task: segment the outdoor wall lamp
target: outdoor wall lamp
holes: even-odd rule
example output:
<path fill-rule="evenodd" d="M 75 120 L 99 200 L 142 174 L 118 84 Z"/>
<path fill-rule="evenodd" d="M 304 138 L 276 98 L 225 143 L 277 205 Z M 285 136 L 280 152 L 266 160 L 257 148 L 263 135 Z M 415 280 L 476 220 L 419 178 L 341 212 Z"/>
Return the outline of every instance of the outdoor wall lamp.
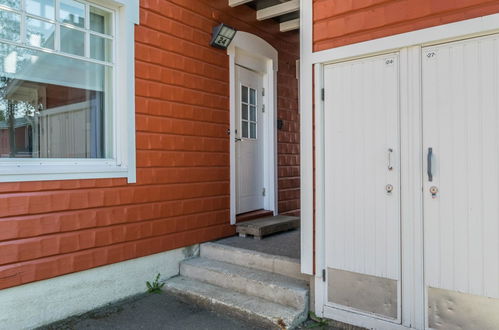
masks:
<path fill-rule="evenodd" d="M 230 44 L 234 37 L 236 33 L 235 29 L 229 26 L 222 23 L 222 24 L 219 25 L 214 27 L 212 33 L 212 39 L 210 43 L 210 45 L 216 48 L 224 49 L 225 51 Z"/>

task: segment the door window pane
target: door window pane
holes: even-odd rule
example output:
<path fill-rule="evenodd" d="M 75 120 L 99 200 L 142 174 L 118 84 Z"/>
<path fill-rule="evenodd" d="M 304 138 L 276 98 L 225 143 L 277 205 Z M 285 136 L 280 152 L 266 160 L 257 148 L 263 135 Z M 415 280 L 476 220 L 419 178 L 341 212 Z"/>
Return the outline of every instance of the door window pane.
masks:
<path fill-rule="evenodd" d="M 64 23 L 71 24 L 80 27 L 85 27 L 85 4 L 72 0 L 61 0 L 60 5 L 60 21 Z"/>
<path fill-rule="evenodd" d="M 20 9 L 20 5 L 21 1 L 19 0 L 0 0 L 0 4 L 3 5 L 16 9 Z"/>
<path fill-rule="evenodd" d="M 0 43 L 0 157 L 13 158 L 112 158 L 111 140 L 112 136 L 111 104 L 112 69 L 105 66 L 48 53 Z"/>
<path fill-rule="evenodd" d="M 14 41 L 20 41 L 20 15 L 8 11 L 0 10 L 0 38 L 9 40 Z"/>
<path fill-rule="evenodd" d="M 250 123 L 250 138 L 252 139 L 256 139 L 256 123 Z"/>
<path fill-rule="evenodd" d="M 250 104 L 255 105 L 256 105 L 256 90 L 251 88 L 250 91 Z"/>
<path fill-rule="evenodd" d="M 242 124 L 242 136 L 243 138 L 247 138 L 249 137 L 248 130 L 248 123 L 247 121 L 243 121 Z"/>
<path fill-rule="evenodd" d="M 246 104 L 242 104 L 242 119 L 244 120 L 248 120 L 248 106 Z"/>
<path fill-rule="evenodd" d="M 54 49 L 55 28 L 54 24 L 28 17 L 26 20 L 26 35 L 28 43 L 33 46 Z"/>
<path fill-rule="evenodd" d="M 90 9 L 90 28 L 91 30 L 99 33 L 111 35 L 112 33 L 112 18 L 111 13 L 91 6 Z"/>
<path fill-rule="evenodd" d="M 78 30 L 73 29 L 62 26 L 60 27 L 61 37 L 61 51 L 71 54 L 82 56 L 84 56 L 84 45 L 85 33 Z"/>
<path fill-rule="evenodd" d="M 250 109 L 250 120 L 254 122 L 256 122 L 256 108 L 255 106 L 251 106 Z"/>
<path fill-rule="evenodd" d="M 90 52 L 91 58 L 103 61 L 108 61 L 108 62 L 112 61 L 112 42 L 110 39 L 99 37 L 100 36 L 90 35 Z"/>
<path fill-rule="evenodd" d="M 51 20 L 55 19 L 55 0 L 26 0 L 26 11 L 30 14 L 40 16 Z"/>
<path fill-rule="evenodd" d="M 248 103 L 248 88 L 246 86 L 242 86 L 241 96 L 242 102 L 247 103 Z"/>

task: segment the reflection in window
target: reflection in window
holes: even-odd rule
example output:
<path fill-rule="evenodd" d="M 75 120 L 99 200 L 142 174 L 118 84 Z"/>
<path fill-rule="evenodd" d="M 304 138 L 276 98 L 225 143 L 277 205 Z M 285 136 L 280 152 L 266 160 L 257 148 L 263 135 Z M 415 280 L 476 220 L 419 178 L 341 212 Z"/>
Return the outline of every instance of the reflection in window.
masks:
<path fill-rule="evenodd" d="M 3 5 L 16 9 L 19 9 L 21 5 L 20 2 L 20 0 L 0 0 L 0 4 Z"/>
<path fill-rule="evenodd" d="M 17 158 L 108 158 L 112 156 L 111 142 L 112 128 L 110 114 L 110 105 L 111 67 L 34 50 L 0 43 L 0 157 Z"/>
<path fill-rule="evenodd" d="M 20 41 L 20 27 L 21 17 L 19 14 L 8 11 L 2 10 L 0 8 L 0 38 L 5 39 L 12 41 Z"/>
<path fill-rule="evenodd" d="M 60 0 L 60 20 L 62 23 L 71 24 L 80 27 L 85 27 L 85 5 L 77 1 L 71 0 Z"/>
<path fill-rule="evenodd" d="M 44 21 L 28 17 L 26 20 L 26 35 L 28 43 L 32 46 L 45 48 L 54 49 L 55 25 Z"/>
<path fill-rule="evenodd" d="M 51 20 L 55 19 L 55 0 L 26 0 L 26 9 L 27 13 L 45 18 Z"/>

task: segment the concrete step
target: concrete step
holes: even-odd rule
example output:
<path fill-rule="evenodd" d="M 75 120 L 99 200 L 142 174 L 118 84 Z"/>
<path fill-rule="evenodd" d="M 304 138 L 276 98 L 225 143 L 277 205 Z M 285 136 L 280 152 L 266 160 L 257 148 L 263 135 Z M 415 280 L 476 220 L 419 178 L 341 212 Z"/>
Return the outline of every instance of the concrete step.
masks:
<path fill-rule="evenodd" d="M 258 297 L 275 303 L 300 309 L 306 308 L 309 302 L 308 289 L 308 285 L 302 281 L 277 274 L 210 259 L 200 257 L 183 261 L 180 265 L 180 274 L 184 276 L 252 296 Z"/>
<path fill-rule="evenodd" d="M 238 265 L 249 268 L 267 271 L 273 273 L 279 274 L 308 282 L 310 276 L 300 273 L 300 260 L 287 257 L 268 254 L 261 252 L 239 248 L 217 243 L 209 242 L 201 245 L 200 252 L 201 257 L 225 262 Z"/>
<path fill-rule="evenodd" d="M 308 310 L 300 310 L 278 304 L 259 298 L 247 295 L 203 282 L 181 276 L 178 276 L 167 281 L 163 289 L 173 294 L 189 303 L 194 303 L 208 309 L 235 317 L 245 319 L 264 329 L 291 329 L 305 321 L 308 315 Z"/>
<path fill-rule="evenodd" d="M 260 239 L 265 236 L 298 228 L 300 227 L 300 218 L 298 217 L 281 215 L 276 216 L 264 217 L 249 221 L 242 222 L 237 224 L 236 228 L 236 232 L 242 237 L 246 237 L 246 235 L 251 235 L 256 239 Z"/>

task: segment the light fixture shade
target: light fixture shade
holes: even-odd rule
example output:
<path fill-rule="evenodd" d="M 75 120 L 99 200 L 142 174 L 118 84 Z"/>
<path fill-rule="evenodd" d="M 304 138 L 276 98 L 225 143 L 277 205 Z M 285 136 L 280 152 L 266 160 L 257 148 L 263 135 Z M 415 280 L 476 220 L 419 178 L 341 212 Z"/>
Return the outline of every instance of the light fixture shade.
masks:
<path fill-rule="evenodd" d="M 236 31 L 234 28 L 229 26 L 222 23 L 222 24 L 218 25 L 213 28 L 212 37 L 212 41 L 211 39 L 210 45 L 216 48 L 225 49 L 229 46 L 234 37 L 235 37 Z"/>

